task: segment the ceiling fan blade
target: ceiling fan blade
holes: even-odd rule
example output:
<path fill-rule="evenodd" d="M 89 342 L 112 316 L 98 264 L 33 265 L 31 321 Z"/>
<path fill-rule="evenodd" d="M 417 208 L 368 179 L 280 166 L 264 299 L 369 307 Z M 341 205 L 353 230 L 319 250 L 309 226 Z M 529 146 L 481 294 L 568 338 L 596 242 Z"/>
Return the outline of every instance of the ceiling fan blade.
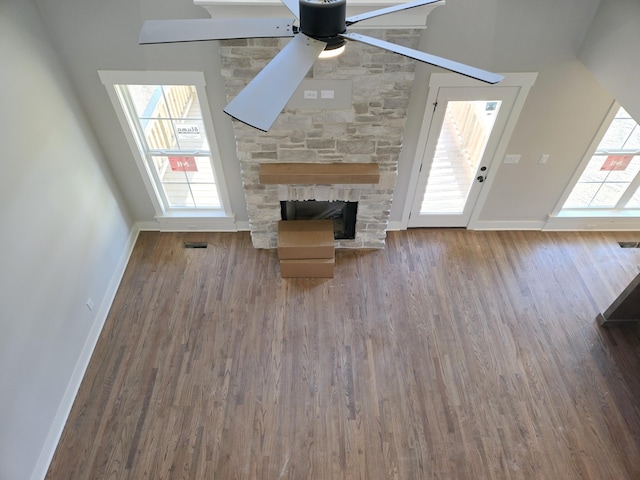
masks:
<path fill-rule="evenodd" d="M 289 37 L 294 35 L 292 19 L 272 19 L 268 18 L 240 19 L 226 18 L 228 19 L 184 19 L 162 20 L 149 20 L 144 22 L 140 35 L 139 44 L 146 44 L 184 42 L 226 39 L 250 38 Z"/>
<path fill-rule="evenodd" d="M 345 33 L 340 35 L 341 37 L 353 40 L 394 52 L 407 57 L 457 73 L 491 84 L 497 83 L 504 79 L 503 75 L 497 74 L 464 64 L 399 45 L 370 37 L 354 33 Z"/>
<path fill-rule="evenodd" d="M 436 3 L 442 0 L 418 0 L 413 2 L 401 4 L 381 9 L 374 10 L 346 18 L 346 25 L 349 26 L 361 21 L 379 16 L 388 14 L 433 3 Z"/>
<path fill-rule="evenodd" d="M 281 0 L 283 4 L 287 7 L 296 18 L 300 18 L 299 11 L 299 0 Z"/>
<path fill-rule="evenodd" d="M 246 124 L 263 131 L 268 131 L 312 66 L 327 44 L 309 37 L 303 34 L 299 34 L 289 42 L 241 92 L 230 102 L 224 110 L 229 115 Z"/>

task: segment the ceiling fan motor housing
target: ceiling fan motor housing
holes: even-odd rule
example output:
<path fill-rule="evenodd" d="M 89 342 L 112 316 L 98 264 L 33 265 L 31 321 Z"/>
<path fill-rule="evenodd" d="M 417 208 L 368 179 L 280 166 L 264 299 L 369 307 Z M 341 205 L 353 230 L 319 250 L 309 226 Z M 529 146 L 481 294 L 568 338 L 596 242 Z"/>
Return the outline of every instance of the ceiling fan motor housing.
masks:
<path fill-rule="evenodd" d="M 337 48 L 345 43 L 344 39 L 337 35 L 346 31 L 346 0 L 299 0 L 300 27 L 300 31 L 308 36 L 324 42 L 328 43 L 327 49 Z"/>

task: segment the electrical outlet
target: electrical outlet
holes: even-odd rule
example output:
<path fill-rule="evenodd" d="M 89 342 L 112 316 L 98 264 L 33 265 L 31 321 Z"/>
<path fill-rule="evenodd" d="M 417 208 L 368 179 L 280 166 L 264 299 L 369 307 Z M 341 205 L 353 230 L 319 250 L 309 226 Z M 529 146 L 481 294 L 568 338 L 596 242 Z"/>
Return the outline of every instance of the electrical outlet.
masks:
<path fill-rule="evenodd" d="M 515 164 L 519 163 L 521 156 L 522 155 L 516 154 L 514 155 L 506 155 L 504 160 L 504 164 Z"/>
<path fill-rule="evenodd" d="M 321 90 L 321 98 L 324 99 L 333 99 L 335 95 L 335 91 L 333 90 Z"/>
<path fill-rule="evenodd" d="M 304 93 L 304 98 L 307 99 L 317 99 L 318 97 L 318 92 L 315 90 L 305 90 Z"/>
<path fill-rule="evenodd" d="M 543 154 L 540 158 L 538 162 L 538 164 L 540 164 L 542 165 L 547 163 L 549 159 L 550 155 L 548 154 Z"/>

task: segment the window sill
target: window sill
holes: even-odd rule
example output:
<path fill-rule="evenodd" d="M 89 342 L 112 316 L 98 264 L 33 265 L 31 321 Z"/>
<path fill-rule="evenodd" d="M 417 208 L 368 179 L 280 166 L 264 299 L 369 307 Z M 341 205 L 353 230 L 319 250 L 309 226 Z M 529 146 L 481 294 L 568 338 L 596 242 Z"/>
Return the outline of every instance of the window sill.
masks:
<path fill-rule="evenodd" d="M 206 209 L 208 210 L 200 209 L 173 209 L 168 211 L 167 211 L 162 215 L 155 216 L 158 220 L 165 219 L 186 219 L 225 218 L 232 218 L 232 216 L 226 214 L 223 209 Z"/>
<path fill-rule="evenodd" d="M 157 216 L 156 219 L 160 227 L 160 231 L 211 231 L 234 232 L 239 231 L 235 217 L 227 215 L 222 211 L 191 211 L 169 212 L 163 216 Z"/>
<path fill-rule="evenodd" d="M 588 230 L 611 231 L 635 231 L 640 230 L 640 210 L 636 209 L 630 209 L 626 211 L 609 209 L 595 210 L 589 210 L 567 209 L 548 217 L 543 229 L 547 231 L 579 231 Z"/>
<path fill-rule="evenodd" d="M 640 209 L 627 209 L 623 210 L 617 209 L 565 209 L 554 215 L 550 215 L 550 218 L 630 218 L 640 218 Z"/>

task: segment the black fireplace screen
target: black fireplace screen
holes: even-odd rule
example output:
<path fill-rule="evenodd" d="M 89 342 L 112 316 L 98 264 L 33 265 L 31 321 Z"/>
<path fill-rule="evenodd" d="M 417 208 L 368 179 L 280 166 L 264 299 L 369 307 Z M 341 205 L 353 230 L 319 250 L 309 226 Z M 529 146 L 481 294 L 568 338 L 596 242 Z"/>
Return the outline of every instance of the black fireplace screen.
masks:
<path fill-rule="evenodd" d="M 315 220 L 332 219 L 334 227 L 334 239 L 355 239 L 355 231 L 358 202 L 334 201 L 322 201 L 308 200 L 306 201 L 281 201 L 281 214 L 282 220 Z"/>

